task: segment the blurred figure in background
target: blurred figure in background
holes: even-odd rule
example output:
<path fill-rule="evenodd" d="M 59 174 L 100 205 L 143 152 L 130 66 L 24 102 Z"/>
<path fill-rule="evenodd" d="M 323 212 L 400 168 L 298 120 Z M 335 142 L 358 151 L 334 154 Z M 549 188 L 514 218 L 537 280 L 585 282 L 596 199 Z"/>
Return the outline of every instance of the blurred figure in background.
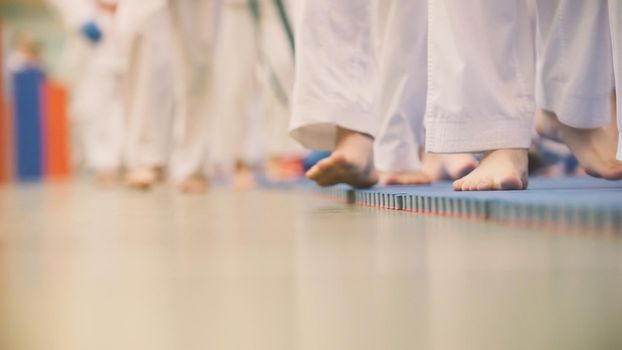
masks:
<path fill-rule="evenodd" d="M 78 121 L 85 160 L 89 168 L 94 169 L 104 184 L 117 180 L 121 166 L 125 168 L 125 183 L 132 188 L 148 189 L 166 176 L 183 192 L 204 192 L 207 188 L 208 173 L 224 174 L 228 179 L 237 169 L 242 183 L 248 181 L 249 170 L 267 171 L 272 181 L 301 175 L 302 148 L 287 136 L 290 94 L 293 84 L 293 42 L 287 16 L 288 6 L 281 1 L 213 0 L 188 1 L 182 0 L 51 0 L 60 11 L 73 36 L 71 65 L 75 78 L 73 93 L 72 113 Z"/>
<path fill-rule="evenodd" d="M 26 69 L 40 66 L 40 53 L 38 44 L 34 38 L 29 33 L 23 32 L 18 32 L 15 37 L 12 51 L 8 55 L 6 61 L 6 68 L 8 72 L 7 76 L 11 76 L 11 73 Z"/>
<path fill-rule="evenodd" d="M 121 78 L 123 71 L 124 58 L 119 50 L 115 16 L 117 8 L 117 0 L 51 0 L 61 14 L 72 36 L 73 43 L 68 47 L 75 52 L 73 58 L 69 60 L 76 77 L 72 89 L 71 113 L 77 122 L 83 159 L 88 169 L 95 171 L 98 181 L 103 185 L 109 185 L 117 181 L 122 166 L 124 139 L 123 111 L 121 89 Z"/>
<path fill-rule="evenodd" d="M 253 187 L 255 183 L 255 177 L 265 171 L 270 180 L 282 180 L 289 175 L 284 167 L 288 161 L 299 166 L 293 170 L 294 175 L 301 174 L 301 149 L 287 135 L 290 93 L 293 86 L 293 49 L 288 39 L 288 30 L 279 12 L 279 4 L 272 0 L 225 0 L 220 21 L 219 38 L 215 53 L 214 64 L 215 68 L 212 92 L 213 115 L 211 165 L 220 176 L 227 178 L 234 174 L 234 185 L 239 188 Z"/>
<path fill-rule="evenodd" d="M 291 94 L 294 82 L 294 44 L 292 18 L 293 10 L 296 5 L 296 0 L 283 1 L 263 0 L 265 10 L 262 13 L 260 47 L 259 75 L 260 79 L 261 94 L 263 98 L 262 109 L 265 121 L 263 125 L 266 143 L 266 173 L 271 181 L 285 181 L 299 178 L 304 175 L 302 160 L 308 153 L 289 136 L 288 130 L 291 102 Z"/>
<path fill-rule="evenodd" d="M 209 106 L 210 82 L 213 71 L 213 54 L 216 43 L 219 15 L 222 4 L 220 0 L 198 0 L 194 1 L 180 0 L 170 0 L 169 4 L 172 16 L 173 34 L 173 49 L 176 54 L 174 58 L 175 68 L 176 111 L 170 170 L 171 179 L 175 182 L 182 191 L 193 193 L 204 192 L 208 185 L 206 172 L 208 141 Z"/>
<path fill-rule="evenodd" d="M 159 6 L 147 7 L 145 11 L 133 14 L 141 17 L 136 17 L 130 27 L 125 23 L 122 44 L 128 57 L 128 65 L 124 85 L 124 104 L 126 112 L 125 119 L 127 130 L 125 161 L 127 173 L 125 183 L 132 188 L 147 189 L 163 178 L 170 154 L 169 150 L 172 136 L 171 130 L 175 105 L 175 91 L 174 87 L 171 16 L 168 6 L 163 1 Z M 126 3 L 122 0 L 121 5 L 121 16 L 128 15 L 124 10 Z"/>
<path fill-rule="evenodd" d="M 206 173 L 208 126 L 208 91 L 220 4 L 220 0 L 148 0 L 144 1 L 122 0 L 120 10 L 120 21 L 126 48 L 132 47 L 132 67 L 129 76 L 134 77 L 138 75 L 137 81 L 130 82 L 131 88 L 129 92 L 130 121 L 144 120 L 131 127 L 137 132 L 130 140 L 144 141 L 154 146 L 151 151 L 143 152 L 143 146 L 132 148 L 129 155 L 131 170 L 127 183 L 133 186 L 150 186 L 155 180 L 157 174 L 156 170 L 162 158 L 161 147 L 170 135 L 170 161 L 167 175 L 184 192 L 204 192 L 208 185 Z M 171 93 L 166 91 L 167 79 L 171 79 L 172 73 L 174 114 L 172 128 L 166 128 L 166 114 L 170 109 L 171 100 L 158 98 Z M 171 26 L 170 49 L 165 50 L 166 45 L 167 26 Z M 169 58 L 173 63 L 173 72 L 166 72 L 165 62 Z M 137 47 L 135 40 L 143 41 Z M 146 161 L 136 160 L 144 156 Z M 164 126 L 166 134 L 160 132 Z M 135 70 L 145 69 L 142 73 Z M 165 57 L 152 57 L 158 55 Z"/>
<path fill-rule="evenodd" d="M 259 53 L 259 35 L 254 23 L 259 20 L 259 2 L 255 3 L 256 6 L 248 7 L 253 2 L 245 0 L 224 0 L 219 23 L 219 36 L 214 55 L 214 74 L 211 84 L 211 98 L 213 118 L 210 126 L 211 134 L 210 165 L 218 178 L 226 180 L 231 179 L 236 171 L 246 173 L 248 168 L 256 168 L 263 159 L 265 148 L 259 128 L 261 115 L 259 111 L 259 85 L 257 73 L 257 65 Z M 241 178 L 235 179 L 239 186 L 247 187 L 250 183 L 245 173 Z"/>

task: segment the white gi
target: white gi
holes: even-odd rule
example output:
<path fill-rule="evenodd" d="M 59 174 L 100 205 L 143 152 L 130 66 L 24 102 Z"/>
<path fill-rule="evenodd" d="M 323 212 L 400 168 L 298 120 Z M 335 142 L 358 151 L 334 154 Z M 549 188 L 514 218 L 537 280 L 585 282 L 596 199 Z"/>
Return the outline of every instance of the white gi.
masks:
<path fill-rule="evenodd" d="M 386 15 L 380 14 L 385 18 L 380 20 L 382 27 L 380 51 L 381 102 L 380 106 L 381 126 L 375 142 L 374 158 L 377 170 L 390 172 L 411 171 L 420 168 L 419 150 L 424 142 L 424 134 L 423 123 L 426 107 L 427 83 L 427 0 L 392 0 L 383 3 L 387 8 Z"/>
<path fill-rule="evenodd" d="M 537 1 L 537 45 L 538 51 L 536 89 L 536 100 L 538 107 L 555 113 L 562 123 L 575 128 L 597 128 L 607 126 L 611 120 L 610 105 L 611 92 L 614 88 L 618 91 L 617 98 L 617 113 L 619 129 L 622 124 L 622 104 L 620 98 L 622 74 L 622 4 L 617 0 L 598 0 L 592 1 L 570 0 Z M 618 142 L 617 158 L 622 161 L 622 136 Z"/>
<path fill-rule="evenodd" d="M 48 0 L 59 12 L 65 25 L 70 31 L 74 32 L 78 31 L 80 27 L 90 21 L 94 20 L 95 8 L 95 0 Z"/>
<path fill-rule="evenodd" d="M 222 171 L 232 171 L 235 160 L 240 160 L 249 165 L 260 165 L 269 156 L 290 156 L 299 154 L 302 150 L 287 136 L 287 127 L 289 119 L 289 109 L 288 102 L 293 84 L 293 55 L 285 32 L 272 0 L 258 0 L 260 15 L 258 20 L 253 18 L 247 0 L 225 0 L 220 21 L 219 37 L 215 52 L 213 85 L 211 99 L 213 118 L 211 125 L 213 147 L 210 147 L 212 165 Z M 280 86 L 282 96 L 278 96 L 276 84 Z"/>
<path fill-rule="evenodd" d="M 218 20 L 221 4 L 221 0 L 170 0 L 170 7 L 173 15 L 174 41 L 174 49 L 178 53 L 175 58 L 176 91 L 176 122 L 171 163 L 171 175 L 174 181 L 180 181 L 195 175 L 203 175 L 207 156 L 209 79 L 212 73 L 213 52 L 217 36 Z"/>
<path fill-rule="evenodd" d="M 426 147 L 429 152 L 474 152 L 504 148 L 529 148 L 532 126 L 534 65 L 533 44 L 526 1 L 522 0 L 478 0 L 474 1 L 450 0 L 430 0 L 428 11 L 428 79 L 426 110 Z M 378 125 L 378 75 L 373 33 L 377 22 L 374 16 L 377 4 L 373 0 L 302 1 L 297 18 L 299 46 L 291 134 L 307 147 L 319 149 L 330 149 L 334 147 L 335 125 L 376 136 Z M 389 93 L 387 97 L 392 98 L 397 95 Z M 413 20 L 412 31 L 417 28 Z"/>
<path fill-rule="evenodd" d="M 533 95 L 534 57 L 532 36 L 527 4 L 525 0 L 434 0 L 429 2 L 428 17 L 429 40 L 428 75 L 428 93 L 426 119 L 426 151 L 445 153 L 482 151 L 509 148 L 527 149 L 530 145 L 534 110 Z"/>
<path fill-rule="evenodd" d="M 128 170 L 163 167 L 168 163 L 175 99 L 172 44 L 171 21 L 167 6 L 162 6 L 146 18 L 130 40 L 129 53 L 129 68 L 126 75 L 126 100 L 125 104 L 126 112 L 127 137 L 125 157 Z"/>
<path fill-rule="evenodd" d="M 255 129 L 262 128 L 261 124 L 257 125 L 256 121 L 261 118 L 259 105 L 258 66 L 259 34 L 256 30 L 254 22 L 246 0 L 224 0 L 220 20 L 219 36 L 214 55 L 214 69 L 211 92 L 212 115 L 210 123 L 211 140 L 210 155 L 210 165 L 228 172 L 232 171 L 236 160 L 252 161 L 246 157 L 246 146 L 250 138 L 261 136 L 261 132 Z M 256 144 L 255 151 L 263 157 L 264 142 L 260 139 Z"/>
<path fill-rule="evenodd" d="M 178 182 L 203 173 L 206 160 L 208 127 L 208 113 L 207 108 L 209 77 L 211 73 L 211 64 L 220 4 L 220 0 L 198 0 L 194 1 L 182 0 L 124 0 L 122 8 L 123 28 L 126 37 L 133 37 L 130 33 L 136 33 L 149 18 L 163 9 L 170 14 L 172 33 L 172 47 L 174 70 L 175 111 L 170 168 L 170 174 L 173 181 Z"/>
<path fill-rule="evenodd" d="M 112 14 L 97 10 L 92 0 L 56 0 L 51 2 L 58 8 L 70 31 L 76 35 L 82 25 L 90 21 L 95 22 L 103 35 L 100 41 L 95 44 L 86 42 L 85 38 L 79 37 L 80 45 L 87 48 L 86 55 L 81 55 L 80 62 L 73 62 L 81 66 L 80 73 L 76 80 L 73 90 L 70 112 L 75 119 L 80 130 L 83 155 L 82 156 L 88 168 L 98 171 L 115 171 L 121 168 L 124 138 L 121 87 L 121 77 L 123 66 L 123 60 L 116 42 L 117 38 L 116 23 Z"/>
<path fill-rule="evenodd" d="M 296 7 L 295 16 L 296 32 L 296 78 L 294 86 L 290 127 L 291 135 L 305 147 L 317 150 L 330 150 L 335 147 L 337 126 L 375 136 L 378 129 L 378 66 L 375 48 L 377 44 L 375 39 L 377 3 L 371 0 L 300 0 Z"/>

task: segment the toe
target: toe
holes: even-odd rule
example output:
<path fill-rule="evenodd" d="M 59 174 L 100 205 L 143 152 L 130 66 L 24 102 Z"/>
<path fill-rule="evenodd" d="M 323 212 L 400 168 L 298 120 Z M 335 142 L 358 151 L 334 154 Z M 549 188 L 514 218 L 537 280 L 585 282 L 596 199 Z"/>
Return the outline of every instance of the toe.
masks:
<path fill-rule="evenodd" d="M 614 160 L 615 161 L 610 161 L 605 168 L 601 173 L 602 177 L 608 180 L 618 180 L 622 179 L 622 163 L 619 162 Z"/>
<path fill-rule="evenodd" d="M 524 189 L 523 183 L 521 179 L 518 177 L 514 176 L 510 176 L 505 178 L 500 181 L 499 181 L 497 186 L 494 187 L 499 190 L 520 190 Z"/>
<path fill-rule="evenodd" d="M 314 166 L 305 173 L 305 175 L 308 179 L 313 180 L 314 180 L 317 178 L 319 171 L 317 164 Z"/>
<path fill-rule="evenodd" d="M 622 179 L 622 170 L 617 170 L 613 169 L 615 170 L 609 170 L 603 173 L 601 177 L 605 179 L 613 181 Z"/>
<path fill-rule="evenodd" d="M 463 190 L 466 186 L 466 190 L 469 191 L 476 191 L 478 187 L 479 181 L 472 179 L 471 179 L 464 185 L 463 186 Z"/>
<path fill-rule="evenodd" d="M 464 179 L 460 179 L 453 182 L 453 190 L 456 191 L 462 191 L 463 189 Z"/>
<path fill-rule="evenodd" d="M 306 176 L 308 178 L 315 181 L 322 177 L 323 174 L 331 167 L 333 162 L 332 162 L 331 158 L 327 158 L 320 161 L 307 171 Z"/>

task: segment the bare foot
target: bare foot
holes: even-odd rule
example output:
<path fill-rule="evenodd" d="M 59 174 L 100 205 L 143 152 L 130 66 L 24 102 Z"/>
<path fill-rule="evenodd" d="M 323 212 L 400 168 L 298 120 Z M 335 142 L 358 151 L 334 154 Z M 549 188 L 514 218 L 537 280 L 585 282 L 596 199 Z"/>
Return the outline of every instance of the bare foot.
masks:
<path fill-rule="evenodd" d="M 477 168 L 466 176 L 454 182 L 453 187 L 455 191 L 473 191 L 496 190 L 523 190 L 527 188 L 528 182 L 527 174 L 528 166 L 528 154 L 527 150 L 517 149 L 501 149 L 487 152 Z"/>
<path fill-rule="evenodd" d="M 179 188 L 181 192 L 192 194 L 199 194 L 207 192 L 208 187 L 208 181 L 204 177 L 196 175 L 198 176 L 192 176 L 186 179 L 179 183 Z"/>
<path fill-rule="evenodd" d="M 118 175 L 117 171 L 109 170 L 105 170 L 107 171 L 99 171 L 96 175 L 96 181 L 99 187 L 108 188 L 112 187 L 117 184 L 118 179 Z"/>
<path fill-rule="evenodd" d="M 142 169 L 131 170 L 126 176 L 125 182 L 126 186 L 134 189 L 143 190 L 149 190 L 158 180 L 158 173 L 156 169 L 152 168 L 140 168 Z"/>
<path fill-rule="evenodd" d="M 341 183 L 347 184 L 355 188 L 369 188 L 378 182 L 378 176 L 374 168 L 373 155 L 373 138 L 367 135 L 346 129 L 338 128 L 337 135 L 337 144 L 336 148 L 329 157 L 322 160 L 310 169 L 306 174 L 307 177 L 322 186 L 329 186 Z"/>
<path fill-rule="evenodd" d="M 379 184 L 383 186 L 390 185 L 417 185 L 428 184 L 432 182 L 432 181 L 428 174 L 420 170 L 413 170 L 415 171 L 392 172 L 379 172 Z"/>
<path fill-rule="evenodd" d="M 238 166 L 234 174 L 233 179 L 233 188 L 236 190 L 249 190 L 253 189 L 257 187 L 257 183 L 252 169 L 245 165 L 243 166 Z"/>
<path fill-rule="evenodd" d="M 538 120 L 537 124 L 545 124 L 555 131 L 553 135 L 557 137 L 568 146 L 586 172 L 591 176 L 613 180 L 617 180 L 622 179 L 622 162 L 616 161 L 617 139 L 617 129 L 614 123 L 606 127 L 594 129 L 581 129 L 570 127 L 560 122 L 554 113 L 540 110 L 536 119 Z M 549 137 L 551 133 L 540 134 L 544 137 Z"/>
<path fill-rule="evenodd" d="M 476 168 L 478 163 L 472 154 L 438 154 L 424 153 L 423 158 L 422 171 L 428 175 L 432 181 L 445 180 L 455 180 L 464 177 Z"/>

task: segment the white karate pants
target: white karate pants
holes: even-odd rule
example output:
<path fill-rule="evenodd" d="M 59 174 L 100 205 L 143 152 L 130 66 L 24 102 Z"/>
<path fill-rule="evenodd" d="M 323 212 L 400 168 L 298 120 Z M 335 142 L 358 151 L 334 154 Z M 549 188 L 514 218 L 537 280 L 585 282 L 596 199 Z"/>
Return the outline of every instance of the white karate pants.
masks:
<path fill-rule="evenodd" d="M 527 149 L 530 145 L 534 108 L 533 97 L 534 57 L 532 36 L 527 4 L 526 0 L 431 0 L 429 4 L 429 22 L 428 93 L 425 125 L 426 129 L 426 151 L 439 153 L 474 152 L 508 148 Z"/>
<path fill-rule="evenodd" d="M 193 176 L 204 174 L 207 158 L 209 110 L 208 105 L 210 80 L 212 72 L 213 53 L 218 25 L 218 18 L 220 11 L 220 0 L 199 0 L 195 1 L 179 0 L 169 0 L 169 8 L 172 15 L 174 63 L 175 89 L 175 120 L 170 167 L 170 174 L 173 181 L 178 182 Z"/>
<path fill-rule="evenodd" d="M 173 69 L 171 44 L 172 46 L 170 19 L 167 8 L 163 7 L 156 11 L 151 16 L 138 31 L 133 43 L 130 54 L 131 60 L 126 80 L 126 123 L 127 127 L 126 148 L 126 166 L 130 171 L 146 167 L 162 167 L 166 165 L 168 160 L 174 109 Z"/>
<path fill-rule="evenodd" d="M 121 76 L 124 62 L 120 59 L 112 19 L 106 15 L 102 15 L 99 22 L 104 32 L 104 37 L 91 51 L 86 57 L 80 76 L 77 80 L 71 103 L 71 112 L 76 121 L 80 131 L 83 149 L 81 153 L 88 168 L 97 171 L 112 171 L 119 170 L 122 164 L 125 130 L 123 119 Z"/>
<path fill-rule="evenodd" d="M 425 118 L 427 151 L 440 153 L 475 152 L 504 148 L 529 148 L 534 108 L 533 97 L 534 57 L 532 35 L 526 0 L 480 0 L 467 2 L 460 0 L 431 0 L 428 9 L 428 47 L 426 116 Z M 298 49 L 292 121 L 291 125 L 292 135 L 306 147 L 318 149 L 332 149 L 335 144 L 335 131 L 338 126 L 376 136 L 379 125 L 379 88 L 374 36 L 377 21 L 375 17 L 377 2 L 315 0 L 302 2 L 297 13 Z"/>
<path fill-rule="evenodd" d="M 375 136 L 378 128 L 378 80 L 375 34 L 376 26 L 377 2 L 370 0 L 301 0 L 296 5 L 295 21 L 296 25 L 296 80 L 294 86 L 290 127 L 291 135 L 305 147 L 317 150 L 329 150 L 335 147 L 337 126 Z"/>
<path fill-rule="evenodd" d="M 562 123 L 572 127 L 589 129 L 603 127 L 611 122 L 610 104 L 611 94 L 614 88 L 618 91 L 617 96 L 617 107 L 618 127 L 622 125 L 622 104 L 620 100 L 622 73 L 622 4 L 616 0 L 598 0 L 592 1 L 570 0 L 537 1 L 537 44 L 538 51 L 536 89 L 536 100 L 538 107 L 555 113 Z M 622 161 L 622 137 L 619 137 L 617 158 Z"/>
<path fill-rule="evenodd" d="M 221 14 L 218 43 L 214 53 L 214 72 L 212 82 L 212 119 L 210 123 L 211 135 L 210 162 L 213 166 L 223 170 L 232 171 L 236 160 L 245 160 L 245 146 L 251 136 L 259 126 L 255 126 L 253 121 L 260 117 L 258 113 L 258 104 L 259 100 L 257 74 L 258 50 L 258 35 L 255 31 L 253 20 L 246 1 L 230 0 L 224 2 Z"/>
<path fill-rule="evenodd" d="M 375 142 L 375 161 L 377 170 L 394 172 L 414 170 L 420 168 L 419 149 L 424 143 L 424 134 L 423 123 L 426 107 L 427 85 L 427 0 L 393 0 L 387 2 L 388 10 L 385 19 L 380 21 L 384 24 L 381 36 L 380 55 L 380 72 L 381 102 L 380 106 L 381 126 Z"/>

